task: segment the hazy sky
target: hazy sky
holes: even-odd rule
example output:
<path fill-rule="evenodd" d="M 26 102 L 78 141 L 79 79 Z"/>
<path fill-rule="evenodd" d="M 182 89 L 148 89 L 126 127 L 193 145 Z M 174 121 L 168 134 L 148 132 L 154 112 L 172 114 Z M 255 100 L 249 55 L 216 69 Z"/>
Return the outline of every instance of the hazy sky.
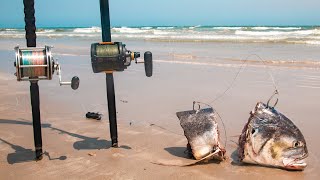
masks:
<path fill-rule="evenodd" d="M 110 0 L 111 22 L 112 26 L 142 26 L 140 25 L 150 26 L 193 25 L 215 25 L 219 26 L 224 25 L 303 25 L 320 25 L 320 0 Z M 99 7 L 99 0 L 35 0 L 36 16 L 36 23 L 37 27 L 69 27 L 100 26 Z M 0 27 L 24 27 L 23 0 L 1 0 L 0 11 Z"/>

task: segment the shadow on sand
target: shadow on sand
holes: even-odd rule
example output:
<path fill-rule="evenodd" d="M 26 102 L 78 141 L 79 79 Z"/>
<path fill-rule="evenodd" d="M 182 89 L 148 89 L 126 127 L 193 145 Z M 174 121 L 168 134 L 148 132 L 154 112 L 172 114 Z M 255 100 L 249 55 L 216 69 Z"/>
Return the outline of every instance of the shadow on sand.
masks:
<path fill-rule="evenodd" d="M 190 154 L 187 152 L 187 148 L 185 147 L 168 147 L 163 149 L 165 150 L 172 155 L 178 157 L 187 159 L 191 159 L 195 160 L 192 154 Z M 221 162 L 220 160 L 212 159 L 211 159 L 207 161 L 205 160 L 197 163 L 195 164 L 202 165 L 213 163 L 220 164 Z"/>
<path fill-rule="evenodd" d="M 82 150 L 103 149 L 107 149 L 111 147 L 111 141 L 103 140 L 99 140 L 99 138 L 93 138 L 73 133 L 51 126 L 51 124 L 50 124 L 45 123 L 40 126 L 43 128 L 49 128 L 53 130 L 57 131 L 61 134 L 67 134 L 67 135 L 81 139 L 81 140 L 76 142 L 73 144 L 73 148 L 77 150 Z M 26 149 L 20 146 L 16 145 L 13 144 L 0 138 L 0 140 L 9 145 L 15 150 L 15 153 L 12 153 L 8 155 L 7 159 L 9 164 L 12 164 L 22 162 L 26 162 L 35 160 L 35 152 L 31 149 Z M 10 120 L 0 119 L 0 124 L 4 124 L 25 125 L 32 126 L 32 122 L 23 121 L 19 120 Z M 44 155 L 48 156 L 49 160 L 55 160 L 57 159 L 64 160 L 68 157 L 62 156 L 58 158 L 54 158 L 52 159 L 49 154 L 50 153 L 45 152 Z M 118 148 L 128 149 L 131 149 L 131 147 L 122 145 Z"/>
<path fill-rule="evenodd" d="M 186 153 L 187 148 L 185 147 L 166 147 L 168 148 L 164 148 L 164 150 L 171 154 L 171 155 L 179 157 L 188 159 L 192 159 L 192 156 L 189 156 L 187 152 Z"/>
<path fill-rule="evenodd" d="M 231 156 L 231 160 L 232 160 L 231 164 L 235 166 L 246 166 L 246 164 L 245 164 L 241 162 L 240 162 L 238 154 L 238 149 L 236 149 L 236 150 L 232 152 Z"/>
<path fill-rule="evenodd" d="M 10 146 L 11 148 L 15 150 L 15 152 L 7 155 L 7 162 L 10 164 L 20 163 L 33 161 L 36 159 L 35 156 L 35 152 L 31 149 L 26 149 L 20 146 L 16 145 L 13 144 L 1 138 L 0 137 L 0 141 L 1 141 Z M 68 158 L 65 156 L 61 156 L 57 158 L 51 158 L 50 154 L 48 152 L 44 152 L 44 155 L 48 157 L 50 161 L 51 160 L 64 160 Z"/>
<path fill-rule="evenodd" d="M 95 138 L 85 136 L 74 133 L 69 132 L 61 129 L 50 126 L 51 129 L 59 132 L 59 134 L 66 134 L 73 137 L 80 139 L 82 140 L 76 142 L 73 144 L 73 148 L 77 150 L 90 150 L 99 149 L 97 150 L 104 149 L 109 149 L 111 146 L 111 141 Z"/>
<path fill-rule="evenodd" d="M 97 150 L 104 149 L 108 149 L 112 146 L 111 141 L 95 138 L 85 136 L 74 133 L 69 132 L 61 129 L 50 126 L 49 128 L 50 128 L 53 130 L 59 131 L 60 134 L 66 134 L 70 136 L 78 138 L 83 140 L 78 141 L 73 144 L 73 148 L 77 150 L 92 150 L 99 149 Z M 131 147 L 123 145 L 118 148 L 129 149 L 131 149 Z"/>

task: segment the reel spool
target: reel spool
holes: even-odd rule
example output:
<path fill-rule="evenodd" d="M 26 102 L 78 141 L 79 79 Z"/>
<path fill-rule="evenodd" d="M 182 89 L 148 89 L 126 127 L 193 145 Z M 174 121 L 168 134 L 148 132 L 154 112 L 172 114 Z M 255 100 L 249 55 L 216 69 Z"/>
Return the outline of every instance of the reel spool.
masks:
<path fill-rule="evenodd" d="M 131 61 L 135 60 L 136 63 L 142 63 L 137 61 L 137 58 L 141 57 L 139 52 L 133 52 L 129 50 L 126 49 L 126 45 L 121 42 L 103 42 L 99 43 L 95 43 L 91 44 L 91 60 L 93 72 L 96 73 L 104 72 L 109 71 L 124 71 L 127 67 L 131 65 Z M 144 59 L 146 75 L 149 77 L 153 76 L 152 75 L 152 53 L 148 51 L 145 55 Z"/>
<path fill-rule="evenodd" d="M 15 49 L 16 60 L 14 64 L 16 68 L 16 73 L 17 81 L 30 81 L 47 80 L 51 80 L 53 75 L 54 71 L 57 71 L 57 75 L 59 75 L 59 82 L 60 86 L 65 85 L 71 85 L 71 88 L 75 90 L 79 87 L 79 78 L 75 76 L 73 77 L 71 82 L 62 82 L 61 73 L 61 68 L 58 62 L 53 59 L 51 51 L 51 47 L 47 46 L 43 48 L 36 47 L 28 48 L 19 48 L 18 45 Z"/>

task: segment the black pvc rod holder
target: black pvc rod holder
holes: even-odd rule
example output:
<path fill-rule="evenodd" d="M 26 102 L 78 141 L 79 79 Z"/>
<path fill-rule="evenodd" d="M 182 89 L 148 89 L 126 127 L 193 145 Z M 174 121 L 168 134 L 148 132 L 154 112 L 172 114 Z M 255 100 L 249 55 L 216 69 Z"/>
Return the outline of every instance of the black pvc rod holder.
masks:
<path fill-rule="evenodd" d="M 111 73 L 106 73 L 107 94 L 108 104 L 109 119 L 110 133 L 110 134 L 112 142 L 112 147 L 117 147 L 118 145 L 118 141 L 117 124 L 116 107 L 115 100 L 115 96 L 114 83 L 113 74 Z"/>
<path fill-rule="evenodd" d="M 34 140 L 35 150 L 36 160 L 41 160 L 43 156 L 42 143 L 41 124 L 40 109 L 40 105 L 39 90 L 38 81 L 30 81 L 30 88 L 31 104 L 32 108 L 33 128 Z M 35 17 L 34 0 L 23 0 L 24 6 L 25 22 L 25 26 L 27 47 L 36 47 L 36 34 Z"/>
<path fill-rule="evenodd" d="M 106 73 L 107 96 L 108 106 L 109 121 L 110 127 L 110 134 L 112 142 L 112 147 L 118 147 L 118 143 L 117 122 L 116 111 L 115 96 L 114 83 L 113 74 L 111 73 Z M 102 41 L 105 42 L 111 42 L 111 31 L 110 24 L 109 5 L 109 1 L 107 0 L 100 0 L 100 7 L 101 21 L 102 37 Z"/>
<path fill-rule="evenodd" d="M 35 149 L 36 159 L 41 161 L 43 153 L 42 148 L 42 138 L 41 127 L 40 108 L 39 87 L 37 81 L 31 81 L 30 87 L 31 103 L 32 109 L 33 125 L 34 139 Z"/>

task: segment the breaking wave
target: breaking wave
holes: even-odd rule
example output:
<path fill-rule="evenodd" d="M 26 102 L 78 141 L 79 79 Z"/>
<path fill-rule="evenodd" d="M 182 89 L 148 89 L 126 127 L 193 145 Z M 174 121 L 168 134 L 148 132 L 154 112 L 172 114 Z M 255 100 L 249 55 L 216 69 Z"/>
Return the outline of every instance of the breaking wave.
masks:
<path fill-rule="evenodd" d="M 114 27 L 111 29 L 113 37 L 124 39 L 139 39 L 149 41 L 167 41 L 186 42 L 226 42 L 241 43 L 245 42 L 262 43 L 278 43 L 301 44 L 306 44 L 320 46 L 320 27 L 315 26 L 279 27 L 260 26 L 254 27 L 219 26 L 221 27 L 211 26 L 199 26 L 155 26 L 133 27 Z M 37 31 L 37 37 L 62 38 L 66 37 L 71 38 L 90 38 L 94 37 L 99 38 L 101 35 L 101 27 L 86 27 L 80 28 L 39 28 Z M 25 33 L 24 29 L 2 28 L 0 31 L 0 38 L 25 38 Z"/>

